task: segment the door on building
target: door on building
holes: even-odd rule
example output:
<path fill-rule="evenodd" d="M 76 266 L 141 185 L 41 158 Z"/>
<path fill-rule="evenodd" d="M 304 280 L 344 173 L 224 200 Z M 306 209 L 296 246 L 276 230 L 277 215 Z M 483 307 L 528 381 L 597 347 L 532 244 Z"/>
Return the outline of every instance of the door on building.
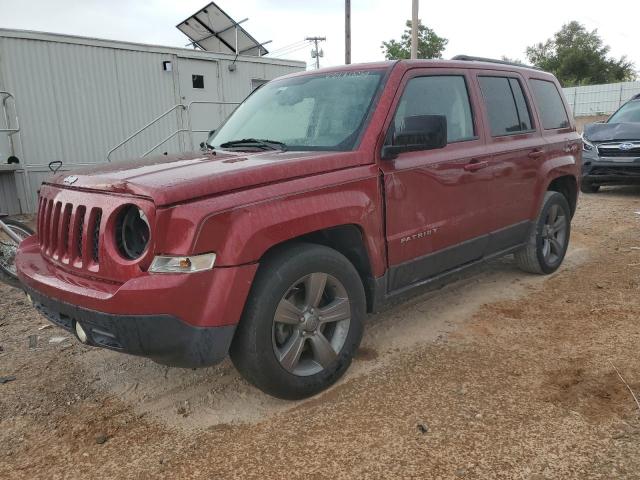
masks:
<path fill-rule="evenodd" d="M 218 62 L 185 58 L 178 58 L 178 73 L 181 102 L 189 108 L 185 113 L 183 125 L 187 130 L 191 125 L 193 144 L 193 148 L 197 148 L 200 143 L 206 139 L 210 130 L 217 129 L 226 116 L 227 111 L 231 111 L 229 107 L 215 102 L 221 102 L 221 91 L 219 66 Z M 187 137 L 187 148 L 189 148 L 189 138 Z"/>

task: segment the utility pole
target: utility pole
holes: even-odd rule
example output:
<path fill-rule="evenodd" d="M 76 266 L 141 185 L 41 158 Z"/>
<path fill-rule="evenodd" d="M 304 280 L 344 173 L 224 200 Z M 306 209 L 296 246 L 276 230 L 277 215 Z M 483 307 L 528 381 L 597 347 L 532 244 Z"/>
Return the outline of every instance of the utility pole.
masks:
<path fill-rule="evenodd" d="M 419 4 L 419 0 L 412 0 L 412 19 L 411 52 L 411 59 L 418 59 L 418 31 L 419 21 L 418 16 Z"/>
<path fill-rule="evenodd" d="M 351 64 L 351 7 L 351 0 L 345 0 L 345 64 Z"/>
<path fill-rule="evenodd" d="M 311 55 L 312 58 L 315 58 L 316 64 L 316 69 L 320 68 L 319 58 L 324 56 L 324 55 L 323 51 L 318 49 L 318 44 L 322 41 L 326 41 L 326 37 L 306 37 L 305 40 L 314 42 L 315 46 L 314 50 L 312 50 Z"/>

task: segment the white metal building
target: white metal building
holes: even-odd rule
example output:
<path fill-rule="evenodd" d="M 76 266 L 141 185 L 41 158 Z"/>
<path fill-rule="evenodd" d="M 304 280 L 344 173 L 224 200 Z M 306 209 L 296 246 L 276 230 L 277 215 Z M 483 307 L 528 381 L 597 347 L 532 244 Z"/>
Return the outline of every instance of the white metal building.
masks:
<path fill-rule="evenodd" d="M 48 166 L 51 161 L 63 161 L 62 170 L 113 161 L 167 152 L 186 151 L 198 146 L 209 130 L 217 128 L 224 118 L 258 85 L 280 76 L 306 69 L 306 63 L 265 57 L 236 55 L 36 32 L 0 29 L 0 93 L 0 114 L 0 211 L 11 213 L 29 213 L 35 210 L 36 192 L 41 182 L 51 174 Z M 20 163 L 8 165 L 8 157 L 17 157 Z"/>

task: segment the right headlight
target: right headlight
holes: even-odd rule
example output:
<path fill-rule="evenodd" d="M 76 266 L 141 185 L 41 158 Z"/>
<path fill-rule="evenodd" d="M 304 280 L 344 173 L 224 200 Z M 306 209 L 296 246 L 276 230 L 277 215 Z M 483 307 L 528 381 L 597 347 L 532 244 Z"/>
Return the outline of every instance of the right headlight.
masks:
<path fill-rule="evenodd" d="M 594 145 L 584 137 L 584 134 L 582 134 L 581 137 L 583 144 L 583 151 L 592 152 L 597 152 L 595 145 Z"/>

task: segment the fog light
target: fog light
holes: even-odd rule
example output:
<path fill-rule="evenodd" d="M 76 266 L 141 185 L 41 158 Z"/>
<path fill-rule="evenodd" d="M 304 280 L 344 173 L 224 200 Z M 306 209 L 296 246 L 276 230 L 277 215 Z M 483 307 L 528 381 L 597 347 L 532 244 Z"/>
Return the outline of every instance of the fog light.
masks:
<path fill-rule="evenodd" d="M 75 331 L 77 336 L 81 343 L 86 344 L 88 340 L 87 334 L 79 322 L 75 322 Z"/>

